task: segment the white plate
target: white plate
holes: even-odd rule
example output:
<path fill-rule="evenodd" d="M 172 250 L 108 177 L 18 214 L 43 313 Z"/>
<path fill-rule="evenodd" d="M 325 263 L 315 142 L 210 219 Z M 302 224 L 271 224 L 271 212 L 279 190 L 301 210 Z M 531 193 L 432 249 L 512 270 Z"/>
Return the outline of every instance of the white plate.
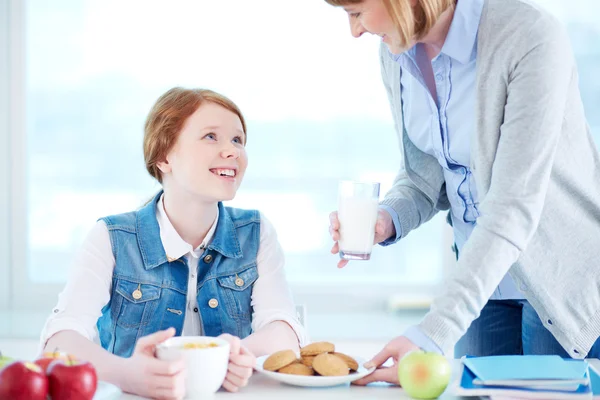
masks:
<path fill-rule="evenodd" d="M 93 398 L 93 400 L 110 400 L 117 399 L 121 396 L 122 392 L 118 387 L 110 383 L 102 381 L 98 381 L 97 388 Z"/>
<path fill-rule="evenodd" d="M 286 374 L 264 370 L 262 365 L 268 356 L 262 356 L 257 358 L 256 370 L 275 380 L 291 385 L 309 387 L 321 387 L 334 386 L 349 383 L 365 376 L 369 374 L 376 369 L 373 367 L 369 369 L 364 368 L 363 365 L 366 361 L 358 357 L 353 357 L 359 365 L 359 368 L 357 372 L 352 372 L 348 375 L 344 376 L 306 376 Z"/>

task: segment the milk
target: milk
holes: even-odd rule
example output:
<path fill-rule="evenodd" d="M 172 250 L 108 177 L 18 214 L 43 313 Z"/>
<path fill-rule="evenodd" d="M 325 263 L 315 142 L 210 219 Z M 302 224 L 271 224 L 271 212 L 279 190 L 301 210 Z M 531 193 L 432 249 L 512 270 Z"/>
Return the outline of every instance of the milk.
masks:
<path fill-rule="evenodd" d="M 369 260 L 373 245 L 375 226 L 378 213 L 378 199 L 376 198 L 354 196 L 354 197 L 340 195 L 338 201 L 338 217 L 340 224 L 340 238 L 339 242 L 341 258 L 348 259 L 358 259 Z"/>

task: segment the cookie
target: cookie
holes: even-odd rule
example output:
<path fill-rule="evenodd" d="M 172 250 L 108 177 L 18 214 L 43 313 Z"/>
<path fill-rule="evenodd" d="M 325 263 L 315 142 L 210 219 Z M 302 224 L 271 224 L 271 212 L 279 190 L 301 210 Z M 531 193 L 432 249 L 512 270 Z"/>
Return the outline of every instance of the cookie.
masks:
<path fill-rule="evenodd" d="M 288 365 L 278 370 L 277 372 L 287 374 L 298 375 L 311 376 L 315 374 L 312 368 L 298 362 L 293 363 Z"/>
<path fill-rule="evenodd" d="M 300 360 L 300 362 L 306 366 L 311 367 L 312 367 L 313 359 L 314 361 L 315 356 L 302 356 Z"/>
<path fill-rule="evenodd" d="M 321 375 L 326 376 L 343 376 L 349 374 L 349 368 L 346 362 L 341 358 L 332 354 L 325 353 L 323 354 L 318 354 L 313 361 L 313 369 Z"/>
<path fill-rule="evenodd" d="M 276 371 L 296 361 L 296 354 L 291 350 L 283 350 L 274 353 L 267 358 L 263 364 L 263 369 L 270 371 Z"/>
<path fill-rule="evenodd" d="M 300 352 L 301 356 L 305 356 L 318 355 L 322 353 L 333 352 L 336 350 L 334 344 L 327 342 L 316 342 L 308 345 L 302 348 L 301 348 Z"/>
<path fill-rule="evenodd" d="M 356 360 L 355 360 L 351 357 L 347 355 L 342 353 L 334 352 L 332 354 L 340 358 L 345 361 L 348 366 L 350 370 L 355 371 L 359 370 L 358 369 L 358 364 Z"/>

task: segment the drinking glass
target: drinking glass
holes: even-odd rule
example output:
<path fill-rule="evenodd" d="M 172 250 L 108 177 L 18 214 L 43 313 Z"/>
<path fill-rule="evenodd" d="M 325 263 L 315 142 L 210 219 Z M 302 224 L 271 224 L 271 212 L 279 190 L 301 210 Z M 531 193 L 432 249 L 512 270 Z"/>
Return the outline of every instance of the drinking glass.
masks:
<path fill-rule="evenodd" d="M 375 182 L 342 181 L 339 183 L 338 200 L 338 217 L 340 225 L 339 254 L 341 259 L 352 260 L 369 260 L 373 245 L 375 228 L 378 212 L 379 194 L 380 184 Z"/>

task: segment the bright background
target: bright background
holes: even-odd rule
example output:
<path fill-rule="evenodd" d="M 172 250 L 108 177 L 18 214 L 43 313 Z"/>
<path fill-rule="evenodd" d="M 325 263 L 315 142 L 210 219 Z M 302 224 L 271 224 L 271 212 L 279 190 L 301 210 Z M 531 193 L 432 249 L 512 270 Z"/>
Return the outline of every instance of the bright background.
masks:
<path fill-rule="evenodd" d="M 306 305 L 311 335 L 324 338 L 381 339 L 390 337 L 419 319 L 446 272 L 452 268 L 451 234 L 441 215 L 393 247 L 376 248 L 371 262 L 355 262 L 342 271 L 335 268 L 337 256 L 329 253 L 328 214 L 336 208 L 336 188 L 339 179 L 362 179 L 382 182 L 382 194 L 389 188 L 399 163 L 398 148 L 387 101 L 380 78 L 377 56 L 379 42 L 376 37 L 351 38 L 345 14 L 321 1 L 243 0 L 214 1 L 206 0 L 151 1 L 147 0 L 0 0 L 0 318 L 0 337 L 35 339 L 63 284 L 74 252 L 98 217 L 136 209 L 159 189 L 145 171 L 141 148 L 143 121 L 155 98 L 174 85 L 209 88 L 229 96 L 240 106 L 248 121 L 249 170 L 233 205 L 261 209 L 275 226 L 287 257 L 287 271 L 297 302 Z M 567 24 L 578 62 L 582 94 L 592 131 L 600 135 L 600 92 L 600 29 L 597 22 L 600 6 L 597 0 L 538 0 Z"/>

